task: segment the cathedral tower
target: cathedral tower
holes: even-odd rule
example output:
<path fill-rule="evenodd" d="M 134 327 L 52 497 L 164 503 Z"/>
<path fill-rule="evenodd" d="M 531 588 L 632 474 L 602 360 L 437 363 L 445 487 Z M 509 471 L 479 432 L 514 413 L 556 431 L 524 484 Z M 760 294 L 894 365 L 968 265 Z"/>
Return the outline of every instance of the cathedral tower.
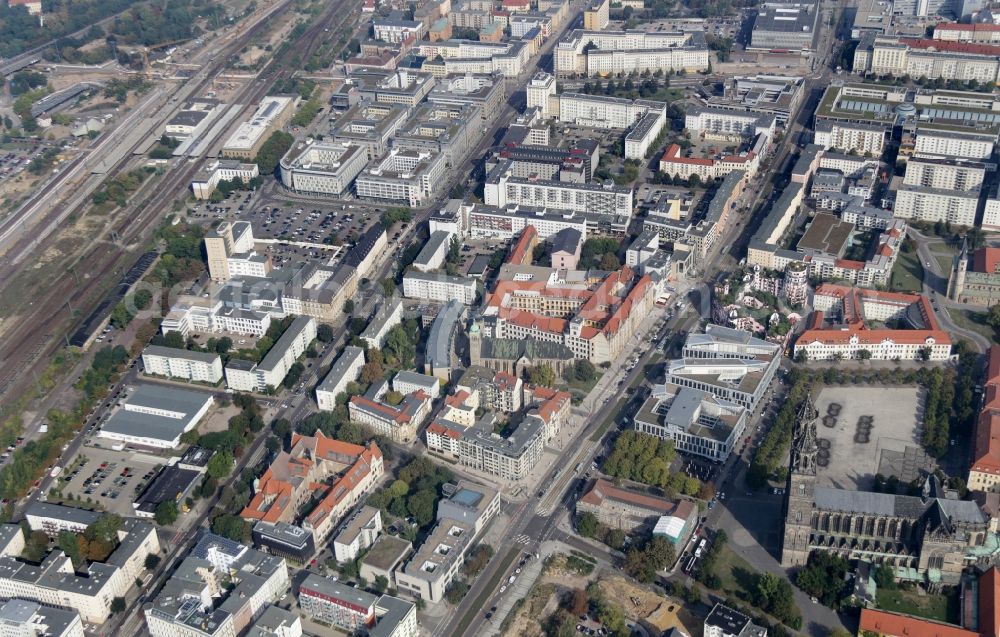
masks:
<path fill-rule="evenodd" d="M 817 439 L 816 424 L 818 413 L 813 404 L 811 394 L 807 396 L 799 412 L 796 436 L 792 446 L 787 496 L 788 496 L 781 560 L 781 565 L 785 567 L 804 565 L 808 559 L 810 538 L 814 505 L 814 491 L 817 478 L 817 460 L 819 449 Z"/>

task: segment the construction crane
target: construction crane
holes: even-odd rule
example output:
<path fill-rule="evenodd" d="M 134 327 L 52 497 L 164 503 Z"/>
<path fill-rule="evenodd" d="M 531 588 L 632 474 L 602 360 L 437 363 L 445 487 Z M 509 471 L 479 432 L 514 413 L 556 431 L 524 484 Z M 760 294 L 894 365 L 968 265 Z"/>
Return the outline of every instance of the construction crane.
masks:
<path fill-rule="evenodd" d="M 142 48 L 143 67 L 147 80 L 151 79 L 151 69 L 149 61 L 149 52 L 153 50 L 188 41 L 191 38 L 183 38 L 163 42 Z"/>

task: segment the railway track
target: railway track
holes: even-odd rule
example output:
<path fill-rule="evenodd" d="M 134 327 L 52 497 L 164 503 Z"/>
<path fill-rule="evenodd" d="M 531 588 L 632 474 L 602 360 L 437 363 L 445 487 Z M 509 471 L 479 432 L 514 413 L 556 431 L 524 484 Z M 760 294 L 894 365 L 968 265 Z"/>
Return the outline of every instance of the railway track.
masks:
<path fill-rule="evenodd" d="M 166 213 L 177 196 L 185 192 L 200 163 L 186 161 L 166 174 L 156 186 L 138 202 L 129 203 L 132 213 L 116 225 L 120 245 L 140 244 L 137 251 L 124 251 L 110 242 L 97 243 L 88 254 L 62 272 L 59 277 L 28 303 L 30 309 L 16 317 L 18 324 L 0 343 L 0 401 L 8 398 L 30 383 L 39 366 L 60 347 L 66 335 L 96 307 L 115 282 L 116 278 L 141 251 L 141 244 L 155 223 Z M 293 59 L 306 60 L 314 53 L 324 34 L 337 35 L 355 16 L 358 2 L 331 3 L 300 37 L 296 46 L 290 48 L 283 60 L 274 59 L 253 82 L 247 84 L 233 102 L 258 103 L 276 84 L 289 78 L 296 70 L 291 63 Z M 224 69 L 230 56 L 241 48 L 246 40 L 265 28 L 272 18 L 288 8 L 292 2 L 286 1 L 282 8 L 249 28 L 216 56 L 216 60 L 194 93 L 199 94 L 212 84 L 212 79 Z M 133 162 L 124 161 L 105 177 L 109 179 L 133 168 Z M 89 202 L 84 202 L 74 213 L 82 212 Z M 75 312 L 70 312 L 70 301 Z"/>

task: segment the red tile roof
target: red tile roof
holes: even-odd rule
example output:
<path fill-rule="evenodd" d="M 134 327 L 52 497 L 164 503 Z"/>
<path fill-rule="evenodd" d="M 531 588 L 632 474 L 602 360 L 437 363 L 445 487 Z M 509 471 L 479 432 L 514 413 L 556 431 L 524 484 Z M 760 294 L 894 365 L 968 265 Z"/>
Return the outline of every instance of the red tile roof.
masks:
<path fill-rule="evenodd" d="M 957 41 L 949 41 L 924 38 L 900 38 L 899 42 L 916 49 L 944 51 L 944 52 L 963 53 L 978 55 L 995 56 L 1000 56 L 1000 46 L 972 43 L 965 43 Z"/>
<path fill-rule="evenodd" d="M 533 225 L 529 225 L 522 231 L 507 260 L 507 264 L 526 265 L 530 264 L 532 256 L 530 252 L 532 245 L 537 239 L 537 231 Z"/>
<path fill-rule="evenodd" d="M 1000 574 L 997 567 L 993 566 L 982 575 L 979 580 L 979 630 L 984 637 L 997 637 L 1000 633 Z"/>
<path fill-rule="evenodd" d="M 1000 25 L 989 23 L 971 23 L 967 24 L 955 23 L 940 23 L 934 27 L 934 32 L 943 31 L 958 31 L 987 32 L 1000 32 Z"/>
<path fill-rule="evenodd" d="M 454 439 L 460 439 L 462 436 L 461 432 L 452 427 L 450 427 L 437 421 L 433 421 L 427 428 L 425 432 L 440 435 Z"/>
<path fill-rule="evenodd" d="M 997 273 L 1000 265 L 1000 248 L 982 248 L 974 252 L 973 257 L 973 269 L 976 272 L 989 273 Z"/>
<path fill-rule="evenodd" d="M 675 508 L 675 503 L 667 500 L 634 492 L 629 490 L 617 487 L 612 483 L 599 478 L 594 480 L 589 489 L 578 500 L 594 506 L 601 506 L 605 498 L 624 502 L 656 512 L 662 515 L 669 515 Z"/>
<path fill-rule="evenodd" d="M 1000 474 L 1000 346 L 991 346 L 987 354 L 987 367 L 986 376 L 983 382 L 984 394 L 984 404 L 977 420 L 974 450 L 973 454 L 974 460 L 970 470 L 986 473 Z"/>
<path fill-rule="evenodd" d="M 887 637 L 979 637 L 978 633 L 952 625 L 890 612 L 864 608 L 861 612 L 859 631 L 867 631 Z"/>

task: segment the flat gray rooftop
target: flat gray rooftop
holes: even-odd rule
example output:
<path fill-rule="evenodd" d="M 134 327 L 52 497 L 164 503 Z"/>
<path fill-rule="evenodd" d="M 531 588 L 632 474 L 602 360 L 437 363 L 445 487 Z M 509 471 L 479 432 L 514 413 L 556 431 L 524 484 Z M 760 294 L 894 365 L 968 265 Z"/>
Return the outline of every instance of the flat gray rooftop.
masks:
<path fill-rule="evenodd" d="M 883 456 L 895 457 L 905 453 L 908 448 L 920 449 L 920 424 L 925 392 L 917 387 L 845 387 L 824 387 L 815 398 L 815 406 L 819 413 L 817 433 L 821 450 L 817 486 L 854 490 L 871 490 Z M 870 429 L 867 425 L 863 417 L 871 417 Z"/>

